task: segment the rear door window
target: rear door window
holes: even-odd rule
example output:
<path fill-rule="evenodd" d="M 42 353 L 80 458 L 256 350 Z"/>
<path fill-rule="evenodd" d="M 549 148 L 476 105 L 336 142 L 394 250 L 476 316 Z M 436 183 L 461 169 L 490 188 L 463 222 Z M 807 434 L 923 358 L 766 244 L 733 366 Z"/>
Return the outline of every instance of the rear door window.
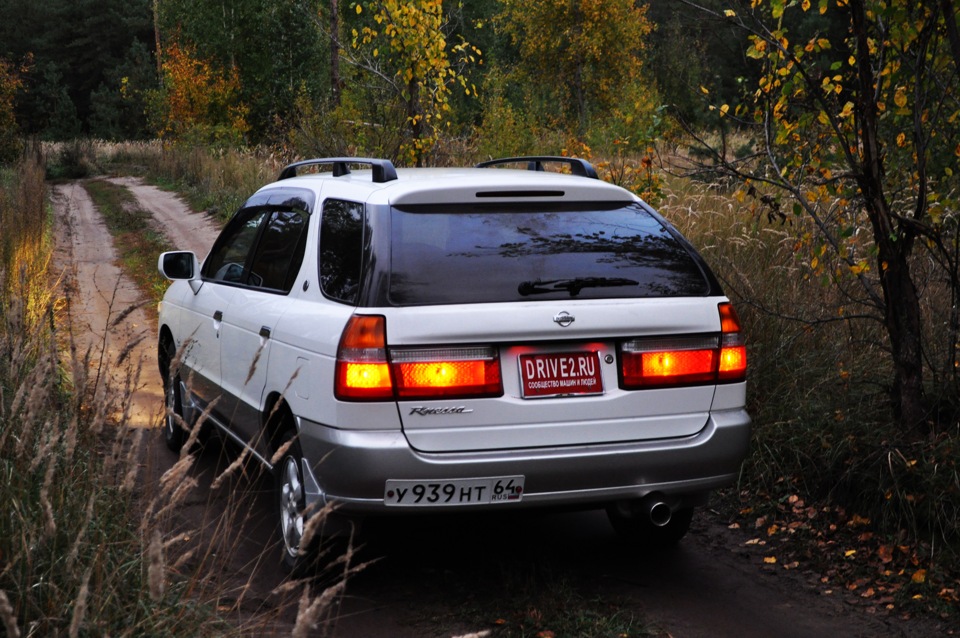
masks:
<path fill-rule="evenodd" d="M 494 302 L 569 298 L 588 299 L 695 296 L 708 295 L 712 287 L 699 261 L 680 238 L 657 217 L 636 203 L 606 206 L 556 205 L 531 210 L 531 205 L 512 210 L 494 205 L 461 208 L 426 206 L 393 209 L 391 216 L 392 241 L 389 300 L 394 306 Z"/>
<path fill-rule="evenodd" d="M 349 304 L 357 304 L 362 264 L 364 233 L 364 205 L 360 203 L 333 199 L 328 199 L 323 204 L 321 221 L 319 253 L 321 289 L 324 295 L 334 300 Z"/>

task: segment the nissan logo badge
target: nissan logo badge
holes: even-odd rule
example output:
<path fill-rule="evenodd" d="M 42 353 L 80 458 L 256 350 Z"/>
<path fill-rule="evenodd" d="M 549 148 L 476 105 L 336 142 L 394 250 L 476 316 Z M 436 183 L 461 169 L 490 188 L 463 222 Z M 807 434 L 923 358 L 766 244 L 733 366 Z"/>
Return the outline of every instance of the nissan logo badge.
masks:
<path fill-rule="evenodd" d="M 567 311 L 563 311 L 553 317 L 553 321 L 562 327 L 567 327 L 575 321 L 575 317 L 566 312 Z"/>

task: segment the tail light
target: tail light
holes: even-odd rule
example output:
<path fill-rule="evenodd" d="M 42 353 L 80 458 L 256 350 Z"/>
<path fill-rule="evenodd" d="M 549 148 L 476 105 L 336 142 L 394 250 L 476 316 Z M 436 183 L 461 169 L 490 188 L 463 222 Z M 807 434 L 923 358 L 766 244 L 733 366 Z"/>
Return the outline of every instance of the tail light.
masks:
<path fill-rule="evenodd" d="M 381 316 L 357 316 L 351 318 L 343 333 L 338 352 L 335 395 L 340 400 L 426 399 L 501 396 L 503 392 L 498 353 L 495 348 L 484 346 L 430 348 L 388 349 L 386 342 L 385 318 Z"/>
<path fill-rule="evenodd" d="M 335 395 L 338 399 L 349 400 L 369 400 L 393 398 L 393 387 L 389 366 L 387 361 L 385 317 L 381 316 L 372 316 L 355 315 L 350 318 L 342 334 L 338 350 L 335 377 Z"/>
<path fill-rule="evenodd" d="M 731 303 L 720 303 L 719 308 L 721 320 L 721 336 L 718 381 L 743 381 L 746 376 L 747 359 L 745 341 L 742 334 L 740 320 Z"/>
<path fill-rule="evenodd" d="M 426 399 L 454 396 L 500 396 L 502 392 L 499 358 L 495 349 L 488 347 L 450 347 L 452 348 L 395 350 L 390 351 L 391 364 L 395 373 L 398 399 L 422 398 Z"/>
<path fill-rule="evenodd" d="M 718 306 L 721 323 L 721 334 L 717 336 L 702 336 L 637 339 L 627 341 L 621 344 L 621 365 L 622 387 L 628 389 L 742 381 L 746 374 L 746 351 L 738 317 L 731 304 L 723 303 Z"/>

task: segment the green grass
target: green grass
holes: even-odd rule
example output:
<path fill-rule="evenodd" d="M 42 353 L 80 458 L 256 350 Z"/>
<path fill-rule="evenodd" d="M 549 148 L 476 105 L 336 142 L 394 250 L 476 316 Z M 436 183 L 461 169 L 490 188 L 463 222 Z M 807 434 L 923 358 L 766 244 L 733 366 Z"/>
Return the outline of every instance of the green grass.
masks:
<path fill-rule="evenodd" d="M 125 187 L 100 179 L 84 182 L 85 188 L 100 212 L 114 238 L 114 245 L 119 254 L 124 272 L 133 279 L 139 288 L 153 302 L 149 308 L 154 308 L 161 299 L 169 283 L 157 270 L 157 259 L 160 253 L 174 249 L 166 236 L 156 230 L 151 214 L 141 209 L 132 193 Z"/>

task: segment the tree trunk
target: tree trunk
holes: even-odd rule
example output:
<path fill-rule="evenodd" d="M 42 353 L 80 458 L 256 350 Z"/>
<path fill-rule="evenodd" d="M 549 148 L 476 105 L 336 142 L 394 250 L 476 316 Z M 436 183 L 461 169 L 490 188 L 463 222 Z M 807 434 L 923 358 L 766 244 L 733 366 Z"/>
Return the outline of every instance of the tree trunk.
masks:
<path fill-rule="evenodd" d="M 919 297 L 910 273 L 909 260 L 914 242 L 913 230 L 896 223 L 883 188 L 884 158 L 879 144 L 877 107 L 874 97 L 875 78 L 873 72 L 864 0 L 851 0 L 853 32 L 857 42 L 857 115 L 860 128 L 860 162 L 858 181 L 878 250 L 878 265 L 884 298 L 885 325 L 890 345 L 893 365 L 893 383 L 891 395 L 895 415 L 908 433 L 914 436 L 922 436 L 928 433 L 924 404 L 921 316 Z"/>
<path fill-rule="evenodd" d="M 331 71 L 330 77 L 331 87 L 331 103 L 334 108 L 340 105 L 340 101 L 341 85 L 339 63 L 339 17 L 338 0 L 330 0 L 330 19 L 331 47 L 330 51 L 331 59 L 330 65 Z"/>
<path fill-rule="evenodd" d="M 921 437 L 929 434 L 924 401 L 921 318 L 919 297 L 912 278 L 907 256 L 889 237 L 876 237 L 879 246 L 878 259 L 885 305 L 885 325 L 890 343 L 894 376 L 891 397 L 895 414 L 904 428 L 914 436 Z M 874 224 L 875 233 L 879 224 Z"/>

